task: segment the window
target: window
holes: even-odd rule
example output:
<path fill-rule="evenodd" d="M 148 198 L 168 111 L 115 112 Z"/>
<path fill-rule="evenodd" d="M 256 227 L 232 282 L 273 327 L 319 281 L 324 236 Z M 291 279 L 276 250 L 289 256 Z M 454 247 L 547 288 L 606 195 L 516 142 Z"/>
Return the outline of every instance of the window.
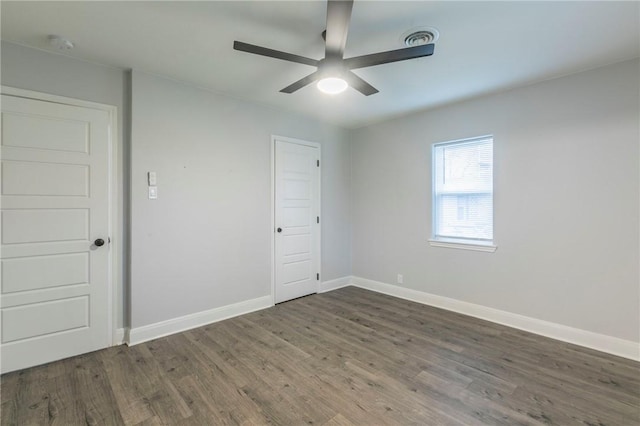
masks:
<path fill-rule="evenodd" d="M 458 141 L 434 144 L 432 149 L 433 167 L 433 235 L 431 241 L 431 245 L 490 251 L 494 251 L 493 238 L 493 140 L 491 136 Z"/>

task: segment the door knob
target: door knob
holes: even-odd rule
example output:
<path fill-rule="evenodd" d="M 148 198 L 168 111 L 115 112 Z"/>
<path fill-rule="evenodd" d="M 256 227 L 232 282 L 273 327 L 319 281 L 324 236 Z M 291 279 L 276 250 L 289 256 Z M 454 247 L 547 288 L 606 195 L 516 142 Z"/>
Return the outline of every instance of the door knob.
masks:
<path fill-rule="evenodd" d="M 282 228 L 277 228 L 277 232 L 280 233 L 282 232 Z"/>
<path fill-rule="evenodd" d="M 103 246 L 105 243 L 105 241 L 104 240 L 99 238 L 94 241 L 94 244 L 99 247 Z"/>

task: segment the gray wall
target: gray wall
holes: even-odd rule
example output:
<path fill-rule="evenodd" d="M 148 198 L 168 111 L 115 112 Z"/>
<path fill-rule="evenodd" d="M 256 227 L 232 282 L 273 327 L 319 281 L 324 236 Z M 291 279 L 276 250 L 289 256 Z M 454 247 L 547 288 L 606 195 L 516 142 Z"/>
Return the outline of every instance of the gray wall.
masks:
<path fill-rule="evenodd" d="M 322 143 L 323 172 L 323 251 L 322 280 L 328 280 L 350 275 L 350 151 L 344 130 L 298 116 L 217 95 L 182 84 L 135 72 L 136 88 L 132 92 L 129 72 L 9 43 L 3 41 L 1 52 L 1 80 L 4 85 L 117 106 L 119 113 L 119 171 L 122 181 L 122 197 L 119 201 L 123 223 L 123 275 L 117 284 L 123 299 L 117 325 L 131 324 L 135 327 L 270 294 L 270 154 L 270 134 L 306 139 Z M 145 173 L 150 170 L 158 172 L 160 198 L 152 203 L 146 197 Z M 126 311 L 128 300 L 129 255 L 127 250 L 129 234 L 133 236 L 132 292 L 135 296 L 130 319 Z M 134 138 L 129 144 L 130 110 L 131 102 L 134 106 Z M 129 214 L 130 167 L 134 176 L 132 200 L 133 211 Z"/>
<path fill-rule="evenodd" d="M 1 81 L 3 85 L 116 106 L 118 110 L 118 124 L 119 128 L 118 147 L 119 164 L 118 171 L 121 188 L 121 195 L 118 201 L 120 213 L 119 217 L 123 224 L 123 229 L 127 227 L 128 173 L 128 104 L 128 82 L 127 73 L 123 70 L 72 59 L 64 56 L 33 49 L 2 41 L 1 48 Z M 125 288 L 126 284 L 128 255 L 127 250 L 126 233 L 112 238 L 119 238 L 122 243 L 121 263 L 124 267 L 122 276 L 117 279 L 118 293 L 121 297 L 118 315 L 118 327 L 123 327 L 125 314 L 122 308 L 127 305 Z"/>
<path fill-rule="evenodd" d="M 640 332 L 639 253 L 639 62 L 634 60 L 382 123 L 352 132 L 352 227 L 353 275 L 395 285 L 397 273 L 403 273 L 405 287 L 638 342 Z M 428 246 L 431 218 L 431 143 L 494 134 L 495 180 L 495 241 L 499 249 L 493 254 Z"/>
<path fill-rule="evenodd" d="M 323 281 L 352 274 L 393 284 L 398 273 L 403 273 L 406 287 L 631 340 L 639 340 L 639 243 L 638 60 L 557 79 L 349 132 L 305 118 L 229 98 L 153 76 L 135 72 L 133 168 L 134 327 L 269 294 L 269 217 L 269 137 L 274 133 L 323 143 Z M 430 247 L 430 144 L 488 133 L 495 135 L 495 233 L 498 250 L 493 254 Z M 120 111 L 120 171 L 123 175 L 123 201 L 128 200 L 128 172 L 129 80 L 127 72 L 2 42 L 2 84 L 113 105 Z M 146 199 L 145 172 L 158 171 L 160 198 L 153 202 Z M 128 206 L 121 202 L 126 226 Z"/>
<path fill-rule="evenodd" d="M 272 134 L 314 141 L 322 144 L 322 277 L 323 281 L 350 275 L 349 209 L 350 199 L 350 151 L 346 131 L 299 116 L 227 97 L 166 79 L 134 71 L 132 81 L 132 177 L 131 218 L 132 262 L 131 287 L 133 328 L 271 294 L 271 198 L 270 139 Z M 149 170 L 157 172 L 159 199 L 148 200 L 146 174 Z"/>

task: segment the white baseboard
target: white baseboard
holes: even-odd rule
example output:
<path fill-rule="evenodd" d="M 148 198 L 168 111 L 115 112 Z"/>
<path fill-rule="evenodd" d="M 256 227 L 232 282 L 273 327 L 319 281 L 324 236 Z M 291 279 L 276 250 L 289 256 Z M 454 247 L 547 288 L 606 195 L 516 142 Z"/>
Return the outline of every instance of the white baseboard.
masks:
<path fill-rule="evenodd" d="M 322 293 L 334 290 L 352 285 L 352 276 L 346 276 L 339 278 L 322 282 L 320 285 L 318 293 Z"/>
<path fill-rule="evenodd" d="M 634 360 L 640 361 L 640 343 L 609 336 L 529 317 L 454 299 L 358 277 L 352 277 L 352 282 L 354 286 L 400 298 L 424 304 L 463 314 L 559 340 Z"/>
<path fill-rule="evenodd" d="M 113 338 L 112 345 L 115 346 L 124 344 L 126 342 L 125 338 L 127 333 L 125 328 L 118 328 L 117 330 L 116 328 Z"/>
<path fill-rule="evenodd" d="M 128 343 L 130 346 L 191 329 L 252 312 L 267 308 L 273 306 L 271 295 L 249 300 L 213 309 L 168 320 L 157 323 L 130 329 Z"/>

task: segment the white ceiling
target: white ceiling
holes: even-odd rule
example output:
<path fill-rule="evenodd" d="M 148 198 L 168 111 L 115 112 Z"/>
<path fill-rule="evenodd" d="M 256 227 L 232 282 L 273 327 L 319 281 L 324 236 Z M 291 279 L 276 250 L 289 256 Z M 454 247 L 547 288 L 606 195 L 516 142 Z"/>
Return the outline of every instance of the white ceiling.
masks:
<path fill-rule="evenodd" d="M 402 35 L 412 28 L 424 26 L 436 27 L 440 32 L 434 56 L 354 71 L 378 89 L 380 93 L 367 97 L 351 89 L 337 96 L 323 95 L 312 85 L 290 95 L 279 93 L 280 89 L 313 71 L 312 67 L 234 51 L 231 44 L 237 40 L 318 59 L 324 56 L 321 32 L 325 29 L 326 3 L 322 1 L 223 1 L 21 2 L 1 1 L 2 39 L 38 48 L 54 51 L 47 43 L 47 34 L 57 34 L 71 39 L 77 47 L 65 55 L 126 69 L 131 68 L 174 78 L 236 97 L 310 115 L 345 127 L 357 127 L 386 118 L 612 63 L 640 56 L 640 2 L 543 2 L 371 1 L 355 0 L 345 57 L 403 48 Z"/>

